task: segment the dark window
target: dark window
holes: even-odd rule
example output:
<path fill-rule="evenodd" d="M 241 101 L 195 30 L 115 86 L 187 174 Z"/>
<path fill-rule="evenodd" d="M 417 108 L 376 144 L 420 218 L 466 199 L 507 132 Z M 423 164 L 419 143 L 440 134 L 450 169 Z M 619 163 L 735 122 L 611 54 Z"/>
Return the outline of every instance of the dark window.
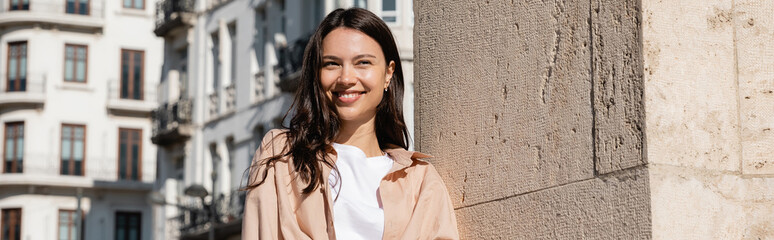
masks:
<path fill-rule="evenodd" d="M 137 212 L 117 212 L 115 220 L 115 240 L 139 240 L 141 235 L 141 213 Z"/>
<path fill-rule="evenodd" d="M 61 166 L 60 175 L 74 175 L 83 176 L 84 174 L 85 157 L 86 127 L 83 125 L 78 125 L 62 124 L 61 141 Z"/>
<path fill-rule="evenodd" d="M 122 99 L 128 99 L 143 100 L 143 94 L 144 62 L 144 51 L 124 50 L 122 48 L 121 55 L 121 86 L 120 95 Z"/>
<path fill-rule="evenodd" d="M 144 0 L 124 0 L 123 3 L 123 7 L 126 8 L 144 9 Z"/>
<path fill-rule="evenodd" d="M 0 224 L 2 231 L 2 235 L 0 235 L 0 239 L 5 240 L 21 240 L 21 224 L 22 226 L 21 217 L 21 211 L 20 207 L 15 209 L 3 209 L 0 215 L 2 215 L 2 221 L 1 219 Z"/>
<path fill-rule="evenodd" d="M 24 122 L 5 123 L 4 151 L 3 172 L 6 173 L 23 173 L 24 139 Z"/>
<path fill-rule="evenodd" d="M 70 14 L 89 15 L 89 0 L 66 0 L 66 13 Z"/>
<path fill-rule="evenodd" d="M 11 0 L 10 3 L 10 8 L 8 8 L 12 11 L 17 10 L 29 10 L 29 0 Z"/>
<path fill-rule="evenodd" d="M 25 41 L 23 42 L 16 42 L 8 44 L 8 49 L 7 84 L 6 91 L 10 92 L 17 91 L 26 91 L 27 69 L 27 42 Z"/>
<path fill-rule="evenodd" d="M 76 211 L 74 210 L 59 210 L 58 240 L 75 240 L 76 238 Z M 83 231 L 84 227 L 83 214 L 81 217 L 81 239 L 84 239 Z"/>
<path fill-rule="evenodd" d="M 64 81 L 71 82 L 78 82 L 82 83 L 86 82 L 87 76 L 87 46 L 66 44 L 65 47 L 65 52 Z"/>
<path fill-rule="evenodd" d="M 142 129 L 129 129 L 121 128 L 119 131 L 119 160 L 118 164 L 119 168 L 119 179 L 124 180 L 134 180 L 138 181 L 141 180 L 141 166 L 142 146 L 141 142 L 142 136 Z"/>
<path fill-rule="evenodd" d="M 397 22 L 397 4 L 396 0 L 383 0 L 382 3 L 382 19 L 386 22 L 393 23 Z"/>

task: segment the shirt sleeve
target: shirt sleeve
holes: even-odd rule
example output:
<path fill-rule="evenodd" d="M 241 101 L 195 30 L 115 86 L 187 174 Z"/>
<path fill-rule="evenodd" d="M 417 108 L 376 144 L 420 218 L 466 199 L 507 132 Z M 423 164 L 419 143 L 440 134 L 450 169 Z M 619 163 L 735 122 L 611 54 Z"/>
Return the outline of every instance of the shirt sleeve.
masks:
<path fill-rule="evenodd" d="M 459 239 L 455 214 L 452 202 L 445 185 L 440 176 L 432 165 L 428 164 L 428 168 L 420 188 L 417 202 L 407 228 L 406 232 L 415 233 L 421 233 L 417 239 Z"/>
<path fill-rule="evenodd" d="M 262 184 L 248 191 L 246 198 L 244 210 L 242 234 L 243 239 L 247 240 L 260 239 L 280 239 L 278 224 L 279 220 L 278 205 L 275 176 L 275 168 L 272 167 L 268 168 L 264 165 L 261 165 L 265 160 L 275 155 L 274 152 L 273 142 L 275 131 L 270 131 L 264 138 L 262 142 L 261 147 L 257 150 L 252 162 L 248 184 L 254 184 L 260 181 L 264 174 L 266 175 L 265 180 Z"/>

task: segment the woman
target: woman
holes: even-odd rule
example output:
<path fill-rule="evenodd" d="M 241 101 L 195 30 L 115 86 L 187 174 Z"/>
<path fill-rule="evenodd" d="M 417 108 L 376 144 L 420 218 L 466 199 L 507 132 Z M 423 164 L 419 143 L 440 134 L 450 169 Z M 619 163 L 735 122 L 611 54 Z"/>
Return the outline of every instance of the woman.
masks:
<path fill-rule="evenodd" d="M 383 21 L 367 10 L 354 8 L 335 10 L 324 19 L 312 36 L 305 51 L 301 79 L 291 111 L 293 116 L 287 129 L 270 131 L 264 138 L 260 149 L 256 153 L 251 170 L 243 222 L 243 239 L 458 239 L 453 207 L 445 187 L 438 173 L 429 163 L 419 160 L 429 156 L 416 152 L 407 151 L 409 137 L 402 115 L 403 74 L 397 47 L 389 29 Z"/>

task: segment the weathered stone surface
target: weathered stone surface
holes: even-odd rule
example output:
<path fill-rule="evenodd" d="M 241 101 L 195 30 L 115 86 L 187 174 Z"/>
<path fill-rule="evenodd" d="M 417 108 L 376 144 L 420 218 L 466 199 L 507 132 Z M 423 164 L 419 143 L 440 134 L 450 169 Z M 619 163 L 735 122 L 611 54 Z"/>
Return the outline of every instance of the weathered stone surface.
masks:
<path fill-rule="evenodd" d="M 774 178 L 746 178 L 735 173 L 703 170 L 690 167 L 678 167 L 659 164 L 650 164 L 651 207 L 652 213 L 653 235 L 654 239 L 767 239 L 774 236 Z"/>
<path fill-rule="evenodd" d="M 416 137 L 420 151 L 437 156 L 432 160 L 448 185 L 455 206 L 461 207 L 593 177 L 591 100 L 590 96 L 589 3 L 573 1 L 524 2 L 476 1 L 416 1 L 415 9 L 417 13 L 415 22 Z"/>
<path fill-rule="evenodd" d="M 731 19 L 732 1 L 722 0 L 700 1 L 666 1 L 644 0 L 642 4 L 643 18 L 643 37 L 647 150 L 647 162 L 717 170 L 740 171 L 740 147 L 737 92 L 735 78 L 734 43 Z"/>
<path fill-rule="evenodd" d="M 736 36 L 740 113 L 742 156 L 742 171 L 746 174 L 774 174 L 774 17 L 774 2 L 768 1 L 738 0 L 734 2 L 734 13 L 733 20 Z"/>
<path fill-rule="evenodd" d="M 650 239 L 650 217 L 648 168 L 640 167 L 631 170 L 621 171 L 598 178 L 576 182 L 545 190 L 525 194 L 506 199 L 463 208 L 456 211 L 463 239 Z"/>
<path fill-rule="evenodd" d="M 593 64 L 592 68 L 595 147 L 595 167 L 598 173 L 602 174 L 627 168 L 645 164 L 646 160 L 643 155 L 645 116 L 643 102 L 643 84 L 642 80 L 643 68 L 642 61 L 640 0 L 593 0 L 592 5 L 591 31 Z"/>

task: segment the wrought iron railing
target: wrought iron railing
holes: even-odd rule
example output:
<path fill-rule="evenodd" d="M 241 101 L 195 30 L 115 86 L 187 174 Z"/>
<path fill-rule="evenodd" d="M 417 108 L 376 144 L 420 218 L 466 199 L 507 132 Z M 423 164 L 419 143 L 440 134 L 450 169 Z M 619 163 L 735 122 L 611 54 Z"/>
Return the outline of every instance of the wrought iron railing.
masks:
<path fill-rule="evenodd" d="M 153 138 L 154 143 L 158 143 L 163 137 L 163 135 L 170 134 L 181 134 L 178 128 L 191 123 L 192 103 L 191 99 L 181 99 L 176 102 L 171 104 L 167 103 L 163 104 L 151 113 L 153 121 Z"/>
<path fill-rule="evenodd" d="M 161 0 L 156 3 L 156 14 L 155 25 L 157 32 L 157 34 L 162 33 L 171 28 L 171 26 L 167 26 L 168 24 L 176 21 L 180 21 L 180 17 L 185 13 L 194 13 L 195 10 L 194 5 L 196 0 Z"/>
<path fill-rule="evenodd" d="M 303 57 L 305 49 L 311 35 L 308 35 L 301 37 L 292 43 L 286 46 L 279 48 L 279 63 L 275 71 L 279 71 L 279 85 L 281 90 L 288 92 L 293 92 L 297 86 L 300 73 L 303 63 Z"/>
<path fill-rule="evenodd" d="M 179 211 L 180 215 L 170 218 L 167 227 L 176 228 L 179 235 L 185 235 L 198 234 L 206 231 L 213 227 L 217 228 L 219 226 L 241 220 L 243 216 L 246 192 L 235 190 L 227 195 L 221 194 L 212 201 L 205 203 L 200 199 L 191 198 L 189 201 L 178 204 Z M 212 226 L 212 217 L 216 226 Z M 215 208 L 212 212 L 210 208 Z"/>

